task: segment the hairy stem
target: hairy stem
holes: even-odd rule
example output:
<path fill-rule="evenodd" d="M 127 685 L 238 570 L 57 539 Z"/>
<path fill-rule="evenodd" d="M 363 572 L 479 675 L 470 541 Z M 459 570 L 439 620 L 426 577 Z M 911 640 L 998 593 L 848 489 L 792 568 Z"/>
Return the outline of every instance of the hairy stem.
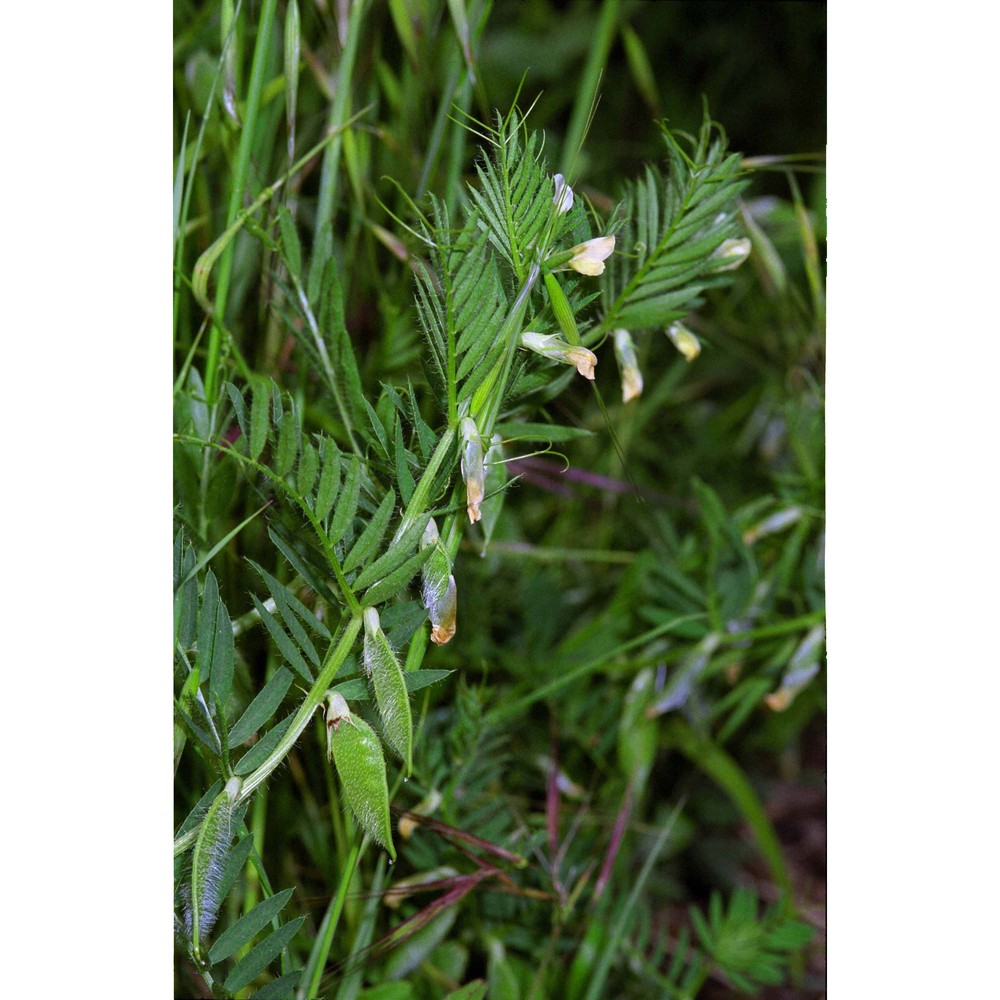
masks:
<path fill-rule="evenodd" d="M 281 763 L 308 724 L 315 710 L 322 702 L 325 694 L 338 670 L 350 652 L 362 624 L 361 614 L 355 614 L 347 621 L 339 641 L 331 649 L 316 680 L 297 711 L 288 729 L 275 748 L 260 766 L 244 779 L 235 806 L 248 799 L 255 789 L 259 787 Z M 194 843 L 200 829 L 200 824 L 174 841 L 174 855 L 180 854 Z"/>

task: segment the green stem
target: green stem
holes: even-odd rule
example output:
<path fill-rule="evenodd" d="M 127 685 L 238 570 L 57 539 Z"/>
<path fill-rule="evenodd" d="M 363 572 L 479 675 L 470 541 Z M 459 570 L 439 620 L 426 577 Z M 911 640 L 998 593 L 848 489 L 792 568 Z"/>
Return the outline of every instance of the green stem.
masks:
<path fill-rule="evenodd" d="M 515 556 L 519 558 L 528 558 L 543 562 L 551 562 L 564 563 L 570 561 L 595 562 L 621 564 L 630 564 L 638 557 L 636 552 L 562 548 L 537 546 L 522 542 L 500 542 L 492 541 L 488 550 L 491 554 Z"/>
<path fill-rule="evenodd" d="M 655 864 L 664 848 L 681 812 L 684 803 L 680 802 L 668 817 L 647 855 L 640 871 L 634 881 L 629 895 L 622 906 L 617 910 L 600 954 L 591 969 L 589 986 L 583 1000 L 597 1000 L 602 995 L 606 979 L 615 955 L 624 941 L 630 922 L 634 919 L 638 901 Z"/>
<path fill-rule="evenodd" d="M 426 510 L 430 500 L 430 492 L 442 463 L 453 447 L 456 435 L 455 426 L 449 426 L 442 436 L 408 503 L 392 542 L 397 542 L 413 525 Z"/>
<path fill-rule="evenodd" d="M 560 171 L 568 177 L 572 174 L 577 153 L 582 144 L 589 117 L 597 96 L 597 90 L 617 28 L 620 0 L 605 0 L 596 28 L 592 36 L 590 49 L 582 77 L 576 88 L 576 99 L 563 146 Z"/>
<path fill-rule="evenodd" d="M 236 168 L 230 198 L 227 217 L 231 223 L 238 215 L 247 181 L 252 146 L 256 132 L 256 125 L 265 73 L 265 65 L 270 51 L 277 0 L 263 0 L 255 47 Z M 210 405 L 215 401 L 217 389 L 220 346 L 220 332 L 214 324 L 209 330 L 208 351 L 206 363 L 205 384 L 206 397 Z M 223 256 L 220 265 L 214 312 L 223 323 L 233 262 L 233 245 L 229 244 Z"/>
<path fill-rule="evenodd" d="M 192 271 L 191 288 L 196 300 L 211 316 L 213 324 L 218 327 L 217 334 L 226 330 L 217 309 L 213 309 L 207 294 L 208 278 L 217 261 L 224 256 L 238 233 L 251 217 L 278 192 L 283 185 L 313 158 L 322 149 L 337 138 L 341 132 L 370 110 L 370 105 L 361 110 L 344 124 L 342 128 L 327 136 L 315 145 L 303 156 L 281 177 L 262 191 L 250 206 L 240 212 L 222 234 L 200 255 Z"/>
<path fill-rule="evenodd" d="M 365 954 L 374 934 L 375 924 L 382 898 L 382 886 L 386 872 L 386 860 L 384 854 L 376 864 L 367 898 L 347 961 L 351 970 L 340 982 L 335 1000 L 355 1000 L 362 984 L 364 973 L 363 963 L 358 960 L 360 956 Z"/>
<path fill-rule="evenodd" d="M 289 271 L 297 296 L 316 346 L 327 382 L 332 394 L 353 451 L 358 457 L 362 457 L 362 452 L 353 433 L 353 423 L 334 372 L 333 367 L 326 344 L 307 298 L 305 291 L 298 276 Z"/>
<path fill-rule="evenodd" d="M 336 137 L 325 153 L 321 169 L 320 184 L 316 218 L 317 232 L 322 224 L 331 219 L 336 206 L 337 182 L 342 143 L 340 134 L 348 123 L 347 116 L 351 92 L 350 79 L 353 72 L 361 31 L 362 20 L 367 4 L 366 0 L 356 0 L 352 5 L 345 43 L 338 68 L 337 83 L 329 119 L 329 128 L 336 131 Z"/>
<path fill-rule="evenodd" d="M 508 346 L 503 359 L 473 396 L 472 413 L 483 441 L 489 442 L 505 394 L 507 382 L 516 352 L 521 323 L 526 311 L 531 292 L 541 273 L 538 262 L 532 264 L 520 291 L 498 334 L 500 340 L 507 340 Z"/>
<path fill-rule="evenodd" d="M 341 872 L 336 893 L 331 899 L 314 946 L 295 995 L 296 1000 L 308 1000 L 319 995 L 319 985 L 346 900 L 350 884 L 362 849 L 369 842 L 366 836 L 362 842 L 361 836 L 356 834 L 350 851 Z"/>
<path fill-rule="evenodd" d="M 281 763 L 308 724 L 315 710 L 322 702 L 326 692 L 340 667 L 350 652 L 362 624 L 361 614 L 355 614 L 348 621 L 338 643 L 332 647 L 316 680 L 297 711 L 288 729 L 275 748 L 260 766 L 244 779 L 235 806 L 248 799 L 255 789 L 260 786 Z M 174 855 L 180 854 L 195 842 L 201 824 L 174 841 Z"/>
<path fill-rule="evenodd" d="M 755 629 L 731 633 L 721 632 L 720 641 L 724 643 L 731 642 L 751 641 L 773 637 L 800 630 L 824 622 L 826 615 L 825 610 L 819 610 L 809 614 L 785 621 Z"/>

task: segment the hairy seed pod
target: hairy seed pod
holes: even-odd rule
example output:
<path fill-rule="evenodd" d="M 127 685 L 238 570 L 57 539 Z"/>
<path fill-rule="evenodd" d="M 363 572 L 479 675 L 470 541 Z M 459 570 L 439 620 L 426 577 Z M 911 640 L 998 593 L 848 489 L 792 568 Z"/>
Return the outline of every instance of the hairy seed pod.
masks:
<path fill-rule="evenodd" d="M 346 700 L 336 691 L 329 696 L 326 720 L 329 758 L 333 761 L 347 801 L 360 826 L 372 839 L 386 849 L 394 862 L 396 857 L 391 830 L 385 760 L 378 737 L 366 722 L 350 712 Z"/>
<path fill-rule="evenodd" d="M 374 687 L 376 703 L 387 743 L 405 765 L 407 776 L 412 772 L 412 749 L 413 729 L 411 709 L 402 669 L 393 649 L 381 628 L 378 612 L 372 607 L 364 611 L 365 636 L 364 641 L 364 668 Z"/>
<path fill-rule="evenodd" d="M 222 900 L 219 890 L 229 846 L 234 834 L 231 824 L 232 812 L 241 788 L 241 778 L 233 777 L 216 797 L 209 808 L 202 823 L 192 854 L 190 881 L 186 891 L 185 924 L 192 943 L 192 952 L 196 961 L 201 962 L 201 943 L 214 926 Z"/>

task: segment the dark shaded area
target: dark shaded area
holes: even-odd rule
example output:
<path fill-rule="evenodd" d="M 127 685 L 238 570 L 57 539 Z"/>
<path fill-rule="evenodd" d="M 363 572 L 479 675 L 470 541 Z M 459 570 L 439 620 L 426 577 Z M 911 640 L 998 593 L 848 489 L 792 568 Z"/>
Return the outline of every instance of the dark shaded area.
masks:
<path fill-rule="evenodd" d="M 795 1 L 746 3 L 718 0 L 675 2 L 640 0 L 623 5 L 623 17 L 642 41 L 658 88 L 659 112 L 675 127 L 695 130 L 701 121 L 703 95 L 712 113 L 723 120 L 732 146 L 750 156 L 822 152 L 826 143 L 826 4 Z M 545 93 L 537 109 L 539 121 L 558 108 L 547 124 L 563 132 L 600 10 L 600 4 L 576 0 L 557 5 L 543 0 L 496 4 L 482 54 L 492 102 L 502 108 L 512 99 L 524 71 L 524 90 L 529 102 L 542 89 Z M 619 37 L 612 45 L 605 80 L 616 84 L 603 86 L 592 132 L 597 135 L 617 137 L 618 168 L 634 154 L 640 160 L 656 136 L 649 123 L 654 116 L 634 84 L 624 46 Z M 594 144 L 589 152 L 600 155 L 605 144 Z M 509 59 L 512 46 L 519 59 Z"/>

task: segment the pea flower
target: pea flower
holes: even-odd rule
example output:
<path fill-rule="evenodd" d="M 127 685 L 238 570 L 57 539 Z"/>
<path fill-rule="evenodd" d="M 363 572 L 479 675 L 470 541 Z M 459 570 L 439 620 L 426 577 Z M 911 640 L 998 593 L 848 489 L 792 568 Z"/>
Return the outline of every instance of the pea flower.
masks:
<path fill-rule="evenodd" d="M 459 430 L 461 441 L 461 466 L 462 476 L 467 488 L 467 512 L 471 524 L 480 520 L 480 505 L 484 496 L 484 484 L 485 476 L 483 443 L 475 422 L 470 417 L 464 417 L 460 423 Z"/>
<path fill-rule="evenodd" d="M 592 351 L 578 345 L 570 345 L 556 334 L 546 335 L 535 332 L 523 332 L 520 337 L 522 346 L 544 357 L 573 365 L 582 376 L 590 380 L 595 380 L 594 369 L 598 360 Z"/>
<path fill-rule="evenodd" d="M 632 399 L 641 395 L 643 388 L 643 377 L 638 365 L 633 341 L 629 331 L 625 329 L 615 329 L 613 333 L 615 355 L 620 371 L 623 403 L 627 403 Z"/>
<path fill-rule="evenodd" d="M 696 336 L 680 322 L 674 322 L 666 331 L 669 338 L 689 363 L 700 354 L 701 344 Z"/>
<path fill-rule="evenodd" d="M 446 644 L 456 633 L 457 588 L 447 553 L 439 543 L 439 535 L 436 523 L 432 517 L 425 530 L 421 542 L 421 549 L 434 545 L 434 551 L 422 568 L 422 602 L 427 611 L 432 628 L 431 639 L 437 645 Z"/>
<path fill-rule="evenodd" d="M 610 256 L 614 250 L 616 237 L 608 236 L 595 238 L 573 247 L 570 251 L 573 255 L 569 262 L 569 266 L 580 273 L 590 276 L 599 276 L 605 269 L 604 260 Z"/>
<path fill-rule="evenodd" d="M 554 177 L 555 194 L 553 200 L 553 204 L 557 206 L 558 213 L 563 214 L 568 211 L 573 207 L 574 199 L 573 189 L 566 183 L 563 175 L 558 173 Z"/>
<path fill-rule="evenodd" d="M 737 269 L 749 255 L 751 251 L 751 242 L 748 238 L 744 238 L 724 240 L 711 256 L 716 259 L 724 259 L 728 262 L 723 266 L 715 268 L 716 273 Z"/>

